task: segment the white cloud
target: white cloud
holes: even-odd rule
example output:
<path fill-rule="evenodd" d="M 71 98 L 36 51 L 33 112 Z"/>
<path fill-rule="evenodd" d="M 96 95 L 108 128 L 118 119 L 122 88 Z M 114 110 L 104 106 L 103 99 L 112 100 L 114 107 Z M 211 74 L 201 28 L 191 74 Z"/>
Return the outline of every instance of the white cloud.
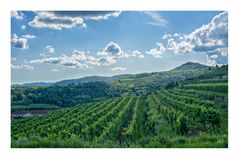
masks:
<path fill-rule="evenodd" d="M 218 55 L 214 55 L 208 56 L 207 54 L 207 64 L 210 66 L 216 66 L 217 64 Z"/>
<path fill-rule="evenodd" d="M 219 51 L 217 52 L 221 54 L 221 56 L 227 57 L 228 53 L 228 47 L 223 47 L 225 48 L 219 48 L 214 51 Z"/>
<path fill-rule="evenodd" d="M 142 54 L 143 53 L 137 50 L 134 50 L 130 56 L 135 57 L 144 58 L 144 55 Z"/>
<path fill-rule="evenodd" d="M 121 58 L 126 58 L 130 56 L 126 54 L 118 44 L 114 42 L 111 42 L 107 44 L 103 50 L 97 53 L 98 56 L 102 56 L 98 59 L 98 64 L 101 65 L 110 65 L 115 63 Z"/>
<path fill-rule="evenodd" d="M 60 57 L 51 57 L 47 58 L 39 59 L 32 60 L 28 63 L 35 64 L 39 63 L 42 64 L 40 63 L 54 64 L 59 64 L 60 62 Z"/>
<path fill-rule="evenodd" d="M 152 21 L 147 23 L 150 25 L 162 27 L 168 28 L 169 26 L 169 22 L 165 19 L 158 13 L 153 11 L 148 11 L 144 13 L 146 14 L 152 18 Z"/>
<path fill-rule="evenodd" d="M 55 52 L 55 48 L 51 47 L 53 46 L 48 45 L 47 47 L 46 45 L 46 49 L 47 49 L 50 54 L 51 52 L 51 54 Z"/>
<path fill-rule="evenodd" d="M 26 26 L 25 25 L 21 25 L 21 30 L 25 30 L 26 28 Z"/>
<path fill-rule="evenodd" d="M 89 68 L 89 66 L 88 65 L 76 60 L 76 59 L 71 56 L 62 55 L 62 56 L 54 58 L 55 57 L 51 58 L 46 58 L 42 59 L 39 61 L 35 61 L 35 63 L 43 63 L 54 64 L 58 64 L 69 67 L 70 68 Z M 30 61 L 31 64 L 31 62 L 34 63 L 34 61 Z"/>
<path fill-rule="evenodd" d="M 36 35 L 32 35 L 26 34 L 28 35 L 22 35 L 22 38 L 31 39 L 37 38 L 34 36 Z"/>
<path fill-rule="evenodd" d="M 27 44 L 27 39 L 23 38 L 17 38 L 19 37 L 15 34 L 13 34 L 12 37 L 11 41 L 14 47 L 23 49 L 27 49 L 29 46 Z"/>
<path fill-rule="evenodd" d="M 74 50 L 72 53 L 71 57 L 69 57 L 73 59 L 73 61 L 75 61 L 79 62 L 84 63 L 90 67 L 93 66 L 108 65 L 105 63 L 111 64 L 111 62 L 110 58 L 106 58 L 106 60 L 107 61 L 103 62 L 103 59 L 100 58 L 98 59 L 92 56 L 91 56 L 89 52 L 80 51 Z"/>
<path fill-rule="evenodd" d="M 51 56 L 55 51 L 55 48 L 53 46 L 49 45 L 47 47 L 46 45 L 45 51 L 41 54 L 40 55 L 40 56 L 47 57 Z"/>
<path fill-rule="evenodd" d="M 166 34 L 161 38 L 167 40 L 167 49 L 172 51 L 177 54 L 194 53 L 204 53 L 207 55 L 208 59 L 208 63 L 212 64 L 212 66 L 214 62 L 219 62 L 219 60 L 222 64 L 226 62 L 227 62 L 227 58 L 228 36 L 228 13 L 226 12 L 222 12 L 214 17 L 211 21 L 211 22 L 207 24 L 202 26 L 191 33 L 187 34 L 183 34 L 175 33 L 173 35 L 169 34 Z M 211 57 L 211 55 L 218 55 L 218 57 L 214 56 Z"/>
<path fill-rule="evenodd" d="M 111 42 L 107 44 L 103 50 L 103 51 L 97 53 L 97 55 L 106 56 L 108 56 L 116 59 L 121 58 L 126 56 L 126 55 L 118 44 L 113 42 Z"/>
<path fill-rule="evenodd" d="M 164 47 L 162 43 L 157 43 L 158 48 L 155 48 L 148 51 L 146 51 L 146 54 L 152 55 L 153 57 L 158 58 L 162 58 L 165 52 L 166 52 L 166 48 Z"/>
<path fill-rule="evenodd" d="M 98 64 L 100 65 L 104 65 L 108 66 L 117 62 L 117 60 L 109 56 L 107 57 L 102 57 L 97 60 Z"/>
<path fill-rule="evenodd" d="M 113 71 L 124 71 L 128 68 L 124 67 L 115 67 L 110 69 Z"/>
<path fill-rule="evenodd" d="M 74 50 L 71 55 L 71 56 L 64 55 L 57 57 L 47 57 L 40 59 L 35 59 L 28 62 L 31 64 L 44 64 L 42 63 L 49 64 L 56 64 L 61 65 L 72 68 L 90 68 L 89 64 L 91 64 L 92 63 L 87 63 L 91 60 L 93 60 L 93 57 L 82 51 L 80 51 Z M 48 47 L 46 48 L 50 48 L 52 47 Z M 96 62 L 98 63 L 97 59 Z"/>
<path fill-rule="evenodd" d="M 52 11 L 50 12 L 57 16 L 62 17 L 80 17 L 84 19 L 98 20 L 102 20 L 107 19 L 111 17 L 117 17 L 122 13 L 119 11 Z"/>
<path fill-rule="evenodd" d="M 213 18 L 211 22 L 206 25 L 204 25 L 201 27 L 197 29 L 189 35 L 187 36 L 192 39 L 192 43 L 194 46 L 193 50 L 197 52 L 202 52 L 211 51 L 220 48 L 224 48 L 228 46 L 228 13 L 226 12 L 224 12 L 217 15 Z"/>
<path fill-rule="evenodd" d="M 162 38 L 163 39 L 167 39 L 171 38 L 172 35 L 170 34 L 164 34 Z"/>
<path fill-rule="evenodd" d="M 57 29 L 55 30 L 67 29 L 72 28 L 77 26 L 84 27 L 84 20 L 80 17 L 76 17 L 58 16 L 56 15 L 52 12 L 37 12 L 37 14 L 31 22 L 29 22 L 29 25 L 32 27 L 40 28 Z"/>
<path fill-rule="evenodd" d="M 49 64 L 59 64 L 60 62 L 60 57 L 51 57 L 47 58 L 39 59 L 32 60 L 28 63 L 35 64 L 40 63 L 40 64 L 44 63 Z"/>
<path fill-rule="evenodd" d="M 225 50 L 225 48 L 221 49 L 223 48 L 219 48 L 217 49 L 212 51 L 208 51 L 206 54 L 207 60 L 207 64 L 211 66 L 220 65 L 218 66 L 228 63 L 227 53 L 228 51 L 227 47 Z"/>
<path fill-rule="evenodd" d="M 28 63 L 33 64 L 54 64 L 61 65 L 74 68 L 91 68 L 95 66 L 108 66 L 113 64 L 116 63 L 119 58 L 126 57 L 125 53 L 121 49 L 118 44 L 111 42 L 110 43 L 106 45 L 102 52 L 98 52 L 98 56 L 102 56 L 97 58 L 93 56 L 91 56 L 89 52 L 73 50 L 73 51 L 70 56 L 64 55 L 57 57 L 52 57 L 46 56 L 46 52 L 45 54 L 40 54 L 45 58 L 39 59 L 34 59 L 28 62 Z M 46 49 L 48 49 L 48 54 L 49 52 L 53 53 L 52 46 L 47 46 Z M 137 56 L 141 56 L 138 53 Z"/>
<path fill-rule="evenodd" d="M 80 61 L 86 60 L 88 58 L 87 54 L 83 51 L 80 51 L 74 50 L 72 54 L 72 56 L 75 60 Z"/>
<path fill-rule="evenodd" d="M 15 65 L 11 64 L 11 68 L 14 69 L 21 69 L 32 70 L 35 68 L 33 66 L 24 64 L 25 65 Z"/>
<path fill-rule="evenodd" d="M 22 12 L 18 11 L 11 11 L 11 17 L 12 17 L 18 20 L 22 20 L 24 18 L 24 14 Z"/>
<path fill-rule="evenodd" d="M 51 69 L 51 72 L 59 72 L 59 70 L 57 69 Z"/>
<path fill-rule="evenodd" d="M 30 39 L 32 39 L 36 37 L 33 35 L 23 35 L 20 37 L 19 37 L 15 34 L 13 34 L 12 37 L 11 42 L 14 47 L 22 49 L 27 49 L 29 48 L 28 41 Z"/>
<path fill-rule="evenodd" d="M 63 29 L 67 29 L 79 26 L 79 27 L 84 28 L 86 27 L 84 20 L 90 19 L 93 20 L 98 20 L 107 19 L 110 17 L 116 17 L 120 15 L 120 12 L 114 11 L 42 11 L 40 12 L 36 12 L 37 15 L 34 18 L 29 24 L 30 26 L 38 28 L 46 28 L 59 30 Z"/>
<path fill-rule="evenodd" d="M 168 50 L 172 50 L 174 53 L 178 54 L 191 53 L 192 51 L 192 47 L 193 47 L 190 42 L 184 41 L 178 42 L 174 40 L 176 39 L 170 38 L 172 39 L 168 39 Z"/>

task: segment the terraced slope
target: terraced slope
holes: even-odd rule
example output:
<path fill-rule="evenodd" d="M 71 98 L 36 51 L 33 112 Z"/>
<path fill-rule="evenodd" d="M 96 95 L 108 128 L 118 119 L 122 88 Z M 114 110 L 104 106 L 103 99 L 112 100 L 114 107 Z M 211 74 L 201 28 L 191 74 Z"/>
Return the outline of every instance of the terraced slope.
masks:
<path fill-rule="evenodd" d="M 200 138 L 207 138 L 207 140 L 216 140 L 212 143 L 210 143 L 209 147 L 217 145 L 223 146 L 227 146 L 228 114 L 228 88 L 227 77 L 222 78 L 201 79 L 193 81 L 181 83 L 179 86 L 169 89 L 165 89 L 160 91 L 151 93 L 147 98 L 148 105 L 149 109 L 147 113 L 147 118 L 146 125 L 148 129 L 148 133 L 152 136 L 157 136 L 152 143 L 151 147 L 166 147 L 157 143 L 156 140 L 160 140 L 162 137 L 166 137 L 168 146 L 167 147 L 184 147 L 195 147 L 195 140 L 201 140 Z M 202 143 L 198 143 L 196 147 L 203 147 L 206 145 Z M 167 138 L 171 135 L 171 139 Z M 217 144 L 221 142 L 221 145 Z"/>

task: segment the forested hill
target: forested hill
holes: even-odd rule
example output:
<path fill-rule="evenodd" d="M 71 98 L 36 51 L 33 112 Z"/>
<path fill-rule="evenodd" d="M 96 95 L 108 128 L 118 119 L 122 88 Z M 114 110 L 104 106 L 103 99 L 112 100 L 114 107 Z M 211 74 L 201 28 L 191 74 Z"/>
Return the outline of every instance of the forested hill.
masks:
<path fill-rule="evenodd" d="M 26 105 L 38 103 L 53 104 L 61 107 L 65 107 L 74 106 L 74 105 L 108 98 L 117 97 L 128 95 L 146 95 L 153 91 L 158 90 L 162 88 L 175 85 L 178 82 L 183 81 L 187 79 L 195 77 L 202 76 L 211 72 L 216 72 L 221 70 L 226 69 L 226 71 L 220 71 L 224 74 L 228 73 L 227 72 L 227 66 L 221 67 L 210 67 L 196 63 L 191 62 L 182 65 L 172 70 L 163 72 L 145 73 L 133 75 L 122 75 L 110 77 L 102 77 L 94 76 L 93 78 L 88 77 L 78 80 L 82 82 L 78 82 L 75 79 L 73 83 L 68 81 L 66 82 L 61 81 L 50 86 L 38 86 L 12 86 L 11 93 L 11 105 Z M 66 83 L 70 83 L 67 86 Z M 92 79 L 94 79 L 93 83 Z"/>
<path fill-rule="evenodd" d="M 192 62 L 188 62 L 184 64 L 178 67 L 177 67 L 174 69 L 172 70 L 178 70 L 176 71 L 183 70 L 202 70 L 202 71 L 209 68 L 209 66 L 204 65 L 197 63 Z"/>
<path fill-rule="evenodd" d="M 187 74 L 181 74 L 186 71 L 187 71 L 189 75 L 191 75 L 191 71 L 194 71 L 195 73 L 196 74 L 204 72 L 206 69 L 207 71 L 209 67 L 198 63 L 188 62 L 170 71 L 162 72 L 147 73 L 135 74 L 128 74 L 118 75 L 110 77 L 98 76 L 90 76 L 77 79 L 74 79 L 64 80 L 51 84 L 54 85 L 58 85 L 65 86 L 69 84 L 89 83 L 90 82 L 106 82 L 110 83 L 115 82 L 120 82 L 129 80 L 132 82 L 133 79 L 136 83 L 142 82 L 140 81 L 142 80 L 149 80 L 152 78 L 153 81 L 156 81 L 160 76 L 165 75 L 174 76 L 173 74 L 177 72 L 183 76 L 185 75 L 187 78 Z M 141 80 L 139 81 L 136 80 Z"/>
<path fill-rule="evenodd" d="M 128 79 L 129 78 L 143 78 L 141 79 L 148 78 L 159 78 L 157 77 L 166 74 L 172 75 L 173 72 L 177 72 L 181 73 L 185 71 L 190 71 L 188 72 L 194 71 L 196 75 L 197 74 L 203 72 L 209 68 L 209 66 L 206 66 L 198 63 L 188 62 L 169 71 L 159 72 L 148 73 L 132 74 L 128 74 L 116 75 L 111 77 L 101 76 L 88 76 L 76 79 L 71 79 L 63 80 L 55 82 L 34 82 L 32 83 L 16 84 L 12 86 L 30 86 L 28 87 L 35 86 L 51 86 L 53 85 L 66 86 L 70 84 L 88 83 L 91 82 L 112 82 L 120 80 Z"/>

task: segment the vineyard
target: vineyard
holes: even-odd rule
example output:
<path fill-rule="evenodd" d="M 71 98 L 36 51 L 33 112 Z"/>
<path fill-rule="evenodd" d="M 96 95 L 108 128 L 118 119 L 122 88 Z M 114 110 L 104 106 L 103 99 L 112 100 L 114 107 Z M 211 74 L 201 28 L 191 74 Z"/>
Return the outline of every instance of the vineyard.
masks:
<path fill-rule="evenodd" d="M 219 71 L 214 72 L 186 80 L 164 89 L 154 91 L 144 96 L 137 96 L 129 95 L 108 99 L 104 99 L 100 101 L 77 105 L 73 107 L 61 109 L 44 116 L 32 117 L 20 119 L 12 122 L 11 129 L 12 147 L 227 147 L 228 143 L 227 135 L 228 125 L 228 88 L 227 73 Z"/>

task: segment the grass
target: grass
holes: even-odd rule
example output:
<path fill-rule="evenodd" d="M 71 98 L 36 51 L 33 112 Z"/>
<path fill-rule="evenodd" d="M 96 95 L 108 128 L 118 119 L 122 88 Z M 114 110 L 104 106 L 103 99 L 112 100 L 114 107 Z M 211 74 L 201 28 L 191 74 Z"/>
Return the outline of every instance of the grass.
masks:
<path fill-rule="evenodd" d="M 201 135 L 194 137 L 179 136 L 169 137 L 165 135 L 149 139 L 148 144 L 144 146 L 146 147 L 151 148 L 227 148 L 228 146 L 228 139 L 227 135 L 213 134 L 201 134 Z"/>
<path fill-rule="evenodd" d="M 228 142 L 227 135 L 222 135 L 202 134 L 202 135 L 195 137 L 178 136 L 170 137 L 166 135 L 162 135 L 155 137 L 149 137 L 140 139 L 136 143 L 132 143 L 129 145 L 123 143 L 120 145 L 113 141 L 111 142 L 107 140 L 102 142 L 95 142 L 83 141 L 79 136 L 73 135 L 67 139 L 55 138 L 53 141 L 52 138 L 42 138 L 37 136 L 28 138 L 27 137 L 23 137 L 16 141 L 12 141 L 11 148 L 128 148 L 126 147 L 135 148 L 228 148 Z"/>

